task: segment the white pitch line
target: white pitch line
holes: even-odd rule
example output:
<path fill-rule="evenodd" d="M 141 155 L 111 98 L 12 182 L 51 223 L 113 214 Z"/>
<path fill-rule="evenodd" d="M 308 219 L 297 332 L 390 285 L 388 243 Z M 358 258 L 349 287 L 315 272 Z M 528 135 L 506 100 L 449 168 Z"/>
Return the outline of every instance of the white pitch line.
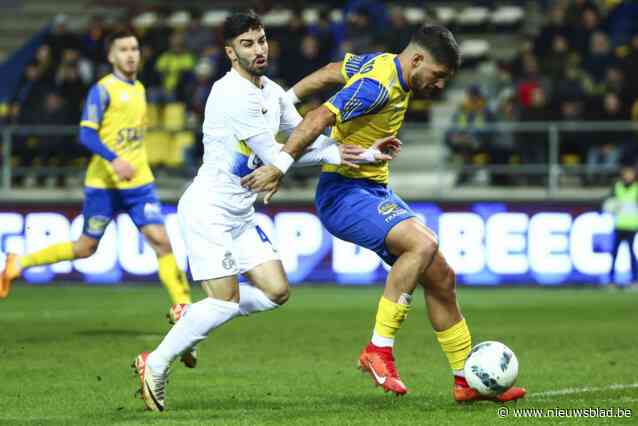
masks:
<path fill-rule="evenodd" d="M 631 384 L 613 384 L 608 386 L 600 387 L 593 387 L 571 388 L 562 389 L 542 392 L 533 393 L 528 396 L 530 397 L 545 397 L 554 396 L 575 394 L 582 393 L 603 391 L 612 390 L 620 390 L 625 389 L 638 388 L 638 383 L 633 383 Z"/>

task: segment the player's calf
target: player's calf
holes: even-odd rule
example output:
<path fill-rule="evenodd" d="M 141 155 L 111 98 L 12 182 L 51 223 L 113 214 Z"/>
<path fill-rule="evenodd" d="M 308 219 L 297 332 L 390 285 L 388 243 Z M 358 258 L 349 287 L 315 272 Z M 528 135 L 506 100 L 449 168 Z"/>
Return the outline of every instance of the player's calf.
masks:
<path fill-rule="evenodd" d="M 166 316 L 168 318 L 169 324 L 173 325 L 185 314 L 190 304 L 173 304 L 169 309 L 169 311 Z M 196 347 L 192 347 L 181 354 L 180 359 L 184 366 L 191 369 L 197 367 L 198 355 Z"/>

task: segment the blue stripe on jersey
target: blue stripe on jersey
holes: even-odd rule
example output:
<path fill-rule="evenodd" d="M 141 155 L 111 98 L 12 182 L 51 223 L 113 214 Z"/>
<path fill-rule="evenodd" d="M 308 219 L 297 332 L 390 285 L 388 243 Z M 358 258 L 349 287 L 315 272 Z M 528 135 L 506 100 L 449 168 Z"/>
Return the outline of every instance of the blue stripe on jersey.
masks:
<path fill-rule="evenodd" d="M 82 115 L 81 121 L 88 121 L 94 123 L 99 126 L 100 125 L 107 107 L 108 107 L 110 99 L 107 90 L 101 85 L 96 83 L 91 88 L 87 96 Z"/>
<path fill-rule="evenodd" d="M 368 62 L 372 59 L 381 54 L 381 51 L 376 53 L 367 54 L 359 55 L 354 55 L 349 58 L 345 64 L 345 71 L 350 79 L 354 74 L 358 73 L 362 66 Z"/>
<path fill-rule="evenodd" d="M 389 99 L 389 92 L 382 84 L 375 80 L 370 78 L 361 78 L 349 86 L 343 88 L 328 101 L 341 112 L 341 122 L 345 122 L 352 119 L 365 115 L 374 113 L 382 109 Z"/>

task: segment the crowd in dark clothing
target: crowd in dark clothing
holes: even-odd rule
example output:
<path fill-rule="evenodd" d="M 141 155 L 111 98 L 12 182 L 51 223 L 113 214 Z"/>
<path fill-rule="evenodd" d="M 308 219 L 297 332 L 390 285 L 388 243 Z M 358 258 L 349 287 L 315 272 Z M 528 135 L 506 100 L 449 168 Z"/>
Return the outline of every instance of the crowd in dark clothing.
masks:
<path fill-rule="evenodd" d="M 602 11 L 593 2 L 577 0 L 568 4 L 558 3 L 548 10 L 549 20 L 535 37 L 527 38 L 512 61 L 499 63 L 497 70 L 487 77 L 483 88 L 470 88 L 463 104 L 459 108 L 446 135 L 446 143 L 463 163 L 479 165 L 489 163 L 539 164 L 548 162 L 549 153 L 547 128 L 539 132 L 530 130 L 510 133 L 507 144 L 499 144 L 504 132 L 485 132 L 482 121 L 497 122 L 519 121 L 524 123 L 545 121 L 572 122 L 638 121 L 638 79 L 632 77 L 638 72 L 638 5 L 620 3 L 610 10 Z M 596 183 L 601 177 L 612 176 L 620 164 L 636 163 L 638 156 L 638 141 L 633 131 L 618 131 L 583 129 L 579 127 L 559 132 L 559 161 L 565 165 L 587 164 L 584 182 Z M 472 144 L 464 143 L 463 134 L 473 134 Z M 543 180 L 531 177 L 526 183 Z M 499 118 L 498 111 L 509 111 Z M 461 174 L 461 181 L 472 176 Z"/>
<path fill-rule="evenodd" d="M 638 70 L 638 18 L 625 8 L 632 2 L 622 2 L 611 9 L 602 11 L 590 0 L 574 0 L 560 3 L 549 2 L 548 20 L 537 35 L 526 40 L 511 61 L 498 63 L 488 73 L 481 74 L 454 116 L 445 138 L 450 149 L 466 164 L 542 163 L 548 161 L 547 134 L 535 132 L 490 132 L 483 130 L 487 124 L 497 122 L 578 121 L 630 120 L 638 118 L 638 79 L 632 78 Z M 185 108 L 184 124 L 196 129 L 203 120 L 204 106 L 212 83 L 229 69 L 221 37 L 221 28 L 203 26 L 200 13 L 193 11 L 187 24 L 169 26 L 167 18 L 171 11 L 158 10 L 159 20 L 152 25 L 141 24 L 134 19 L 119 26 L 99 17 L 92 18 L 85 32 L 77 34 L 68 30 L 66 21 L 61 17 L 55 19 L 50 33 L 24 72 L 23 80 L 12 103 L 8 120 L 19 125 L 40 124 L 77 125 L 88 88 L 111 70 L 104 49 L 104 40 L 109 33 L 122 27 L 134 28 L 140 39 L 141 65 L 138 78 L 146 87 L 149 104 L 159 106 L 180 102 Z M 417 24 L 408 22 L 402 7 L 389 7 L 378 1 L 351 0 L 343 11 L 345 19 L 339 22 L 332 19 L 328 8 L 319 11 L 317 19 L 311 23 L 304 22 L 302 11 L 294 11 L 286 25 L 266 27 L 269 40 L 269 77 L 288 88 L 304 76 L 333 60 L 340 60 L 345 52 L 364 53 L 379 51 L 400 52 L 408 42 Z M 561 158 L 575 157 L 577 162 L 611 166 L 634 156 L 635 138 L 633 132 L 570 132 L 561 134 Z M 429 121 L 429 103 L 416 100 L 406 115 L 411 120 Z M 38 143 L 17 144 L 28 160 Z M 305 108 L 314 107 L 328 95 L 321 94 L 305 104 Z"/>

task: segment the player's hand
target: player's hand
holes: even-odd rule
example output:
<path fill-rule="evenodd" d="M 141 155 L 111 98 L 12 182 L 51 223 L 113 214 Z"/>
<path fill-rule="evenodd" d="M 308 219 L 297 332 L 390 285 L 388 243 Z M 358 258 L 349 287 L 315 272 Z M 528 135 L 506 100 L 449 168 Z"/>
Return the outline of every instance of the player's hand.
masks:
<path fill-rule="evenodd" d="M 267 204 L 275 193 L 276 193 L 280 185 L 283 174 L 279 169 L 271 165 L 265 165 L 258 168 L 248 175 L 241 179 L 241 184 L 244 188 L 252 190 L 254 192 L 267 192 L 264 202 Z"/>
<path fill-rule="evenodd" d="M 359 165 L 354 162 L 362 160 L 362 156 L 367 151 L 363 148 L 358 146 L 347 144 L 341 144 L 343 145 L 338 145 L 338 147 L 341 159 L 341 165 L 347 166 L 355 169 L 359 169 Z"/>
<path fill-rule="evenodd" d="M 378 161 L 389 161 L 395 158 L 400 154 L 402 142 L 394 136 L 390 136 L 385 138 L 379 139 L 375 141 L 371 148 L 380 151 L 381 154 L 376 154 L 374 158 Z"/>
<path fill-rule="evenodd" d="M 110 162 L 114 170 L 119 179 L 125 181 L 130 181 L 134 177 L 135 171 L 134 167 L 126 160 L 118 157 Z"/>

